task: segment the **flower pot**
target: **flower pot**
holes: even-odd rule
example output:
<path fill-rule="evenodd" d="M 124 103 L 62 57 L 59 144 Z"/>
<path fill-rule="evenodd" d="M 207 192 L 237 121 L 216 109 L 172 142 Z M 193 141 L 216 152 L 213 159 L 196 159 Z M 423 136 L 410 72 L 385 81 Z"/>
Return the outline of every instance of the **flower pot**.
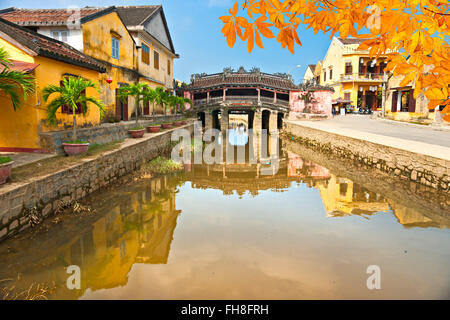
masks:
<path fill-rule="evenodd" d="M 164 124 L 161 125 L 163 129 L 168 129 L 172 128 L 172 124 L 168 123 Z"/>
<path fill-rule="evenodd" d="M 157 125 L 153 126 L 147 126 L 147 131 L 150 133 L 155 133 L 160 132 L 161 127 L 160 125 Z"/>
<path fill-rule="evenodd" d="M 145 129 L 140 129 L 138 130 L 128 130 L 129 134 L 134 138 L 142 138 L 145 132 Z"/>
<path fill-rule="evenodd" d="M 174 121 L 173 124 L 175 126 L 181 126 L 182 124 L 182 122 L 180 121 Z"/>
<path fill-rule="evenodd" d="M 84 153 L 88 150 L 89 143 L 72 144 L 70 143 L 64 143 L 62 144 L 65 152 L 69 155 L 76 155 Z"/>
<path fill-rule="evenodd" d="M 7 163 L 0 164 L 0 185 L 6 183 L 6 181 L 10 175 L 12 165 L 14 162 L 15 161 L 11 161 Z"/>

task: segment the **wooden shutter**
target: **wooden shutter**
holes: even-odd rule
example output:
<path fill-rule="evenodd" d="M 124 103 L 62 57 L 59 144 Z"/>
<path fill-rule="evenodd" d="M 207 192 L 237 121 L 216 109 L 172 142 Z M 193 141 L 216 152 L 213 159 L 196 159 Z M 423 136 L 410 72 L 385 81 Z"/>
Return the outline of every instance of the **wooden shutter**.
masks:
<path fill-rule="evenodd" d="M 344 100 L 350 100 L 351 96 L 351 93 L 350 92 L 346 92 L 345 94 L 344 92 Z"/>
<path fill-rule="evenodd" d="M 415 112 L 416 106 L 416 99 L 414 97 L 414 89 L 410 89 L 412 90 L 409 90 L 409 97 L 408 108 L 408 112 Z"/>
<path fill-rule="evenodd" d="M 71 113 L 71 109 L 70 111 L 71 108 L 67 105 L 63 105 L 61 108 L 61 112 L 64 113 L 69 114 L 67 113 Z M 60 87 L 64 87 L 64 83 L 62 79 L 60 82 Z"/>
<path fill-rule="evenodd" d="M 123 102 L 123 106 L 124 120 L 127 121 L 128 121 L 128 97 L 125 102 L 124 104 Z"/>
<path fill-rule="evenodd" d="M 392 97 L 392 101 L 391 112 L 397 112 L 398 93 L 398 91 L 394 91 Z"/>
<path fill-rule="evenodd" d="M 121 119 L 121 102 L 118 93 L 118 88 L 116 88 L 116 108 L 115 112 L 116 120 L 120 121 Z"/>
<path fill-rule="evenodd" d="M 144 106 L 143 110 L 143 114 L 145 115 L 149 115 L 149 101 L 147 101 Z"/>

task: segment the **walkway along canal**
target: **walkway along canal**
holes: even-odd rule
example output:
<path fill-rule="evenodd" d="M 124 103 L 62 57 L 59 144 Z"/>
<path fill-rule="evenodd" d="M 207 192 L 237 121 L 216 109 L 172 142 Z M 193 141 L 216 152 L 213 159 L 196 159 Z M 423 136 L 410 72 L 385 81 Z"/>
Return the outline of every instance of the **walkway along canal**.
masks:
<path fill-rule="evenodd" d="M 436 189 L 369 171 L 365 168 L 318 153 L 290 140 L 279 142 L 281 153 L 278 172 L 273 175 L 259 175 L 260 164 L 207 164 L 186 165 L 184 173 L 161 176 L 135 181 L 124 176 L 115 187 L 88 196 L 82 203 L 95 209 L 95 214 L 81 215 L 74 213 L 50 218 L 38 228 L 0 243 L 0 279 L 13 279 L 0 284 L 27 288 L 32 284 L 44 284 L 53 289 L 47 298 L 54 299 L 134 299 L 307 299 L 314 298 L 337 299 L 418 299 L 449 298 L 450 254 L 446 249 L 450 244 L 450 225 L 449 204 Z M 369 265 L 378 265 L 381 271 L 381 290 L 369 290 L 366 285 Z M 79 266 L 81 273 L 80 289 L 69 290 L 65 283 L 70 275 L 65 270 L 72 265 Z"/>

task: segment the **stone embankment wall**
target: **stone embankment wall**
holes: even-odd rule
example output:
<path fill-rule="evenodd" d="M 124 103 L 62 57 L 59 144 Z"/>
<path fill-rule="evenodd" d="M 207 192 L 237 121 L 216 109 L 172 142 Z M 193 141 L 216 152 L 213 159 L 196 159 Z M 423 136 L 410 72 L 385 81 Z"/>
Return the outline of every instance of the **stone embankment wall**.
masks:
<path fill-rule="evenodd" d="M 285 128 L 290 140 L 294 139 L 296 141 L 325 154 L 332 154 L 342 159 L 347 159 L 361 163 L 368 167 L 372 167 L 395 176 L 450 193 L 450 161 L 445 160 L 390 147 L 362 140 L 331 133 L 286 122 Z"/>
<path fill-rule="evenodd" d="M 129 137 L 128 130 L 136 126 L 135 121 L 126 121 L 128 122 L 112 123 L 104 123 L 99 126 L 88 128 L 81 128 L 77 130 L 77 138 L 92 143 L 102 144 L 115 141 L 119 141 Z M 62 143 L 72 140 L 72 130 L 66 130 L 62 131 L 57 131 L 41 133 L 40 138 L 41 148 L 61 155 L 64 154 Z M 153 124 L 159 124 L 168 121 L 172 121 L 181 119 L 185 116 L 181 115 L 142 116 L 142 120 L 139 120 L 139 124 L 144 127 Z"/>
<path fill-rule="evenodd" d="M 119 178 L 136 170 L 144 163 L 170 150 L 170 142 L 173 129 L 136 140 L 128 140 L 118 149 L 110 151 L 92 158 L 84 159 L 79 163 L 54 173 L 25 182 L 12 185 L 5 185 L 0 188 L 0 241 L 28 228 L 30 224 L 30 219 L 37 218 L 44 219 L 53 213 L 62 202 L 78 200 L 115 181 Z M 191 123 L 181 128 L 189 129 L 192 133 L 194 127 Z"/>

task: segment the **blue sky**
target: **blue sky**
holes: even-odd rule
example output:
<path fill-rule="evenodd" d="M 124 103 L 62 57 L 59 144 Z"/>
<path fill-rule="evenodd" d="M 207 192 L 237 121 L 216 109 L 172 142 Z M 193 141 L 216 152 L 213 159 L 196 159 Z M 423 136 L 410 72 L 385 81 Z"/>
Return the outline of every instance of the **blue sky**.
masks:
<path fill-rule="evenodd" d="M 299 35 L 303 44 L 302 48 L 297 46 L 295 55 L 291 54 L 287 49 L 283 49 L 275 39 L 263 39 L 265 49 L 255 48 L 252 53 L 248 54 L 245 43 L 238 39 L 234 48 L 229 48 L 223 35 L 220 31 L 223 23 L 217 18 L 222 15 L 228 15 L 228 10 L 235 2 L 231 0 L 170 0 L 146 1 L 66 0 L 41 1 L 31 0 L 0 0 L 0 9 L 12 6 L 24 8 L 65 8 L 71 5 L 81 6 L 140 5 L 162 4 L 176 51 L 181 57 L 175 61 L 174 71 L 176 79 L 189 82 L 191 73 L 210 73 L 221 72 L 223 68 L 229 66 L 238 69 L 241 65 L 248 69 L 254 66 L 261 67 L 261 71 L 270 73 L 279 72 L 291 72 L 296 82 L 300 81 L 308 64 L 315 64 L 319 59 L 323 59 L 330 42 L 329 35 L 315 34 L 310 30 L 299 29 Z M 301 65 L 300 69 L 295 67 Z"/>

